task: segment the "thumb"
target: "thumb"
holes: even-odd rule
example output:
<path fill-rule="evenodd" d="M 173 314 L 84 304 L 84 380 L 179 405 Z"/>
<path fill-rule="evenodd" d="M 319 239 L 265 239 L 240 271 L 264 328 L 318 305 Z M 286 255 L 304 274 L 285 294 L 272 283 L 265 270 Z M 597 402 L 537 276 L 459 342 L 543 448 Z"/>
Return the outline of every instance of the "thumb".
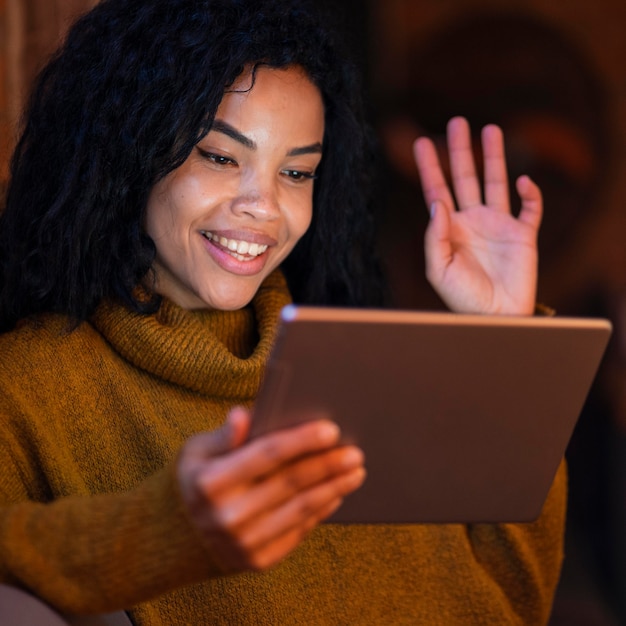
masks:
<path fill-rule="evenodd" d="M 250 411 L 240 406 L 236 406 L 228 413 L 225 425 L 217 432 L 225 431 L 225 436 L 228 440 L 229 444 L 229 449 L 242 445 L 246 439 L 249 433 L 251 421 Z"/>
<path fill-rule="evenodd" d="M 452 255 L 452 248 L 450 242 L 450 220 L 449 209 L 444 202 L 440 200 L 436 200 L 431 204 L 430 209 L 431 218 L 425 233 L 424 246 L 426 261 L 426 270 L 427 278 L 435 288 L 441 281 L 448 265 L 450 264 Z"/>
<path fill-rule="evenodd" d="M 245 408 L 238 406 L 230 410 L 227 416 L 226 421 L 220 428 L 214 431 L 200 433 L 191 438 L 186 445 L 187 451 L 190 457 L 198 457 L 205 458 L 217 456 L 229 452 L 243 444 L 248 434 L 250 426 L 250 412 Z"/>

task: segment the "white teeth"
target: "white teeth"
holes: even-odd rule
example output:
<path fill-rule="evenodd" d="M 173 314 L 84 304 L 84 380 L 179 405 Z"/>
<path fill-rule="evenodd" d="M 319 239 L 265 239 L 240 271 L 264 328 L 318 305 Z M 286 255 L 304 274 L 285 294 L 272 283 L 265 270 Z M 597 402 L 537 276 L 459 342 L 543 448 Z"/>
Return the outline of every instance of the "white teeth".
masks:
<path fill-rule="evenodd" d="M 246 241 L 240 240 L 229 239 L 225 237 L 216 235 L 208 231 L 201 231 L 206 238 L 215 242 L 228 251 L 235 258 L 241 261 L 249 260 L 262 254 L 267 250 L 268 246 L 263 244 L 251 243 Z"/>

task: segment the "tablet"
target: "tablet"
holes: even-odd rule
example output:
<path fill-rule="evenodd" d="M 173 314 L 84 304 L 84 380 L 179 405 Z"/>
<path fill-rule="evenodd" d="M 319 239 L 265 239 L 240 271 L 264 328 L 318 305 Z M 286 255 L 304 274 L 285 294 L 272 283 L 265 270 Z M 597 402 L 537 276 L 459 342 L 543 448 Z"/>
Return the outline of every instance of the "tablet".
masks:
<path fill-rule="evenodd" d="M 465 315 L 450 313 L 289 306 L 282 310 L 279 333 L 253 413 L 252 436 L 325 415 L 339 423 L 345 441 L 357 443 L 365 452 L 367 477 L 361 489 L 350 495 L 329 521 L 355 523 L 419 523 L 526 522 L 538 517 L 594 378 L 611 333 L 611 323 L 604 319 Z"/>

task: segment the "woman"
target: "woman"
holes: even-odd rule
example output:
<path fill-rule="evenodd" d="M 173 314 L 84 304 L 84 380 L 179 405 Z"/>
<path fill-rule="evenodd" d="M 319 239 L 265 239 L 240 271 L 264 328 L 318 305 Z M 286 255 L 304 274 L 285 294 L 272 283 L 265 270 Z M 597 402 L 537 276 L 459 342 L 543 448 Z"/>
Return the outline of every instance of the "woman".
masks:
<path fill-rule="evenodd" d="M 352 71 L 325 30 L 299 2 L 273 0 L 104 0 L 72 28 L 64 48 L 41 73 L 13 162 L 6 209 L 0 223 L 1 284 L 0 441 L 3 463 L 0 486 L 0 581 L 28 590 L 65 614 L 127 610 L 135 624 L 545 623 L 560 569 L 565 493 L 564 472 L 560 471 L 538 522 L 524 525 L 319 526 L 365 478 L 363 453 L 355 446 L 340 446 L 337 426 L 323 419 L 247 442 L 249 414 L 273 340 L 279 308 L 291 301 L 325 304 L 376 305 L 383 302 L 367 204 L 369 148 Z M 495 126 L 484 129 L 485 204 L 470 155 L 468 123 L 458 117 L 449 124 L 450 154 L 458 212 L 429 140 L 416 142 L 416 157 L 432 217 L 426 241 L 429 279 L 455 311 L 532 314 L 536 279 L 536 236 L 541 215 L 541 193 L 527 177 L 517 181 L 523 209 L 515 219 L 509 209 L 501 132 Z"/>

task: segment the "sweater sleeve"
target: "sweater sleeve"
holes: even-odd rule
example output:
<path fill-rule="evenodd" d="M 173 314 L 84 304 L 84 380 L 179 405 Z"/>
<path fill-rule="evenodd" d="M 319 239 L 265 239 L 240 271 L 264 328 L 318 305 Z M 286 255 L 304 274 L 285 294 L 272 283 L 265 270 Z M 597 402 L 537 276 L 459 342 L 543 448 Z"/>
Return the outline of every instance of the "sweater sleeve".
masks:
<path fill-rule="evenodd" d="M 88 614 L 125 609 L 172 589 L 217 574 L 218 570 L 205 550 L 186 516 L 177 488 L 173 466 L 163 469 L 129 492 L 117 494 L 59 498 L 49 503 L 29 501 L 26 477 L 13 448 L 8 449 L 5 442 L 0 441 L 2 468 L 0 476 L 0 581 L 29 590 L 55 608 L 67 614 Z"/>
<path fill-rule="evenodd" d="M 539 518 L 535 522 L 519 524 L 473 524 L 467 526 L 467 536 L 474 559 L 474 571 L 477 587 L 484 590 L 495 616 L 499 614 L 507 616 L 506 623 L 515 624 L 548 624 L 556 589 L 560 575 L 563 557 L 563 541 L 566 512 L 567 486 L 567 468 L 564 460 L 560 466 Z"/>

